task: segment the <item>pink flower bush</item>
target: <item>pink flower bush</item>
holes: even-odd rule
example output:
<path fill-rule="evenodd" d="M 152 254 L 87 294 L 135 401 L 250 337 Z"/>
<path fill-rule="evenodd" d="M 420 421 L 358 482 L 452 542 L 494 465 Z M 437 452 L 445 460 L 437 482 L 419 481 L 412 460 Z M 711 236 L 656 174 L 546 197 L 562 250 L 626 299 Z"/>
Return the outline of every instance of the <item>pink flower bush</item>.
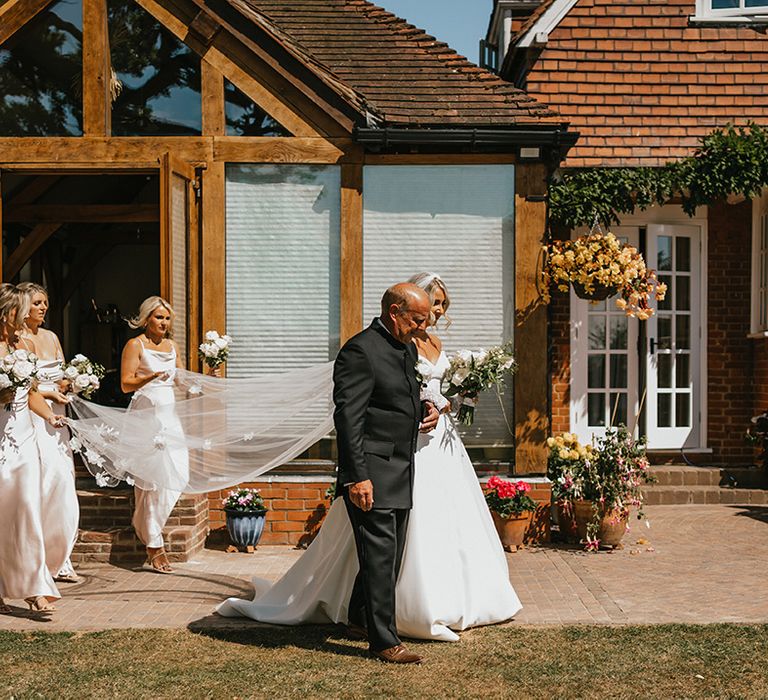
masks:
<path fill-rule="evenodd" d="M 528 494 L 532 487 L 527 482 L 521 481 L 513 482 L 504 480 L 497 476 L 492 476 L 487 482 L 486 501 L 490 510 L 505 518 L 536 510 L 536 504 Z"/>

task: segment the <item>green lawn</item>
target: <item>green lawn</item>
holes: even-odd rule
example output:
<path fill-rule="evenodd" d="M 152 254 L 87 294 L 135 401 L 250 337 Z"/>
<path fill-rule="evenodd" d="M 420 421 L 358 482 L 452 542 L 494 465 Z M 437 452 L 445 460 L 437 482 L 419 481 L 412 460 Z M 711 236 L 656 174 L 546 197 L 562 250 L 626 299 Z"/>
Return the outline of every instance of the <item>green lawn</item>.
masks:
<path fill-rule="evenodd" d="M 495 697 L 528 698 L 768 698 L 768 626 L 745 625 L 612 627 L 603 626 L 534 628 L 511 625 L 473 630 L 458 643 L 411 643 L 428 658 L 422 667 L 394 667 L 366 657 L 361 643 L 347 641 L 331 627 L 276 628 L 256 627 L 248 631 L 212 631 L 197 634 L 186 630 L 134 630 L 93 633 L 0 633 L 0 696 L 30 698 L 231 698 L 395 697 L 400 698 Z"/>

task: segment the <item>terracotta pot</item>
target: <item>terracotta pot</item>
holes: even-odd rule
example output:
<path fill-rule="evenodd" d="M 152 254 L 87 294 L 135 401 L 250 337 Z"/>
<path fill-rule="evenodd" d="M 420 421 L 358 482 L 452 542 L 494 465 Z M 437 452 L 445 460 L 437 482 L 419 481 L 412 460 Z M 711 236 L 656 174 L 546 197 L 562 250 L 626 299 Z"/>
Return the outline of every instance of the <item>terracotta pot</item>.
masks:
<path fill-rule="evenodd" d="M 594 291 L 589 293 L 584 286 L 577 282 L 573 282 L 572 285 L 576 294 L 579 298 L 591 301 L 601 301 L 615 295 L 619 290 L 615 287 L 608 287 L 600 285 L 593 285 Z"/>
<path fill-rule="evenodd" d="M 604 509 L 600 514 L 596 537 L 600 542 L 600 546 L 610 547 L 619 545 L 626 531 L 629 512 L 618 508 L 608 510 Z M 574 516 L 578 532 L 579 539 L 583 541 L 587 539 L 587 525 L 592 522 L 594 516 L 593 505 L 592 501 L 578 500 L 574 502 Z"/>
<path fill-rule="evenodd" d="M 556 502 L 556 515 L 560 536 L 564 542 L 579 542 L 579 537 L 578 530 L 575 518 L 574 507 L 571 501 L 560 500 Z"/>
<path fill-rule="evenodd" d="M 501 517 L 498 513 L 491 511 L 494 523 L 503 546 L 506 551 L 513 552 L 518 548 L 523 546 L 524 537 L 528 527 L 532 518 L 532 512 L 528 511 L 520 515 L 507 518 Z"/>

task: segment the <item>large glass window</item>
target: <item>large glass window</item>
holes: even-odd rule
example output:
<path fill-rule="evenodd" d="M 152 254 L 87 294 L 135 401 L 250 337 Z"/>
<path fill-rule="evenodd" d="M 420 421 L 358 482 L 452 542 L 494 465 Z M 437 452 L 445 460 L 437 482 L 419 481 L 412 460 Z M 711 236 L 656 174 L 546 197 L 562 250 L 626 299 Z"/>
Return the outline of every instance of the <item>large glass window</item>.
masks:
<path fill-rule="evenodd" d="M 225 79 L 224 83 L 226 130 L 227 135 L 234 136 L 291 136 L 290 132 L 257 105 L 246 95 L 230 82 Z"/>
<path fill-rule="evenodd" d="M 0 47 L 0 136 L 77 136 L 82 134 L 82 8 L 80 0 L 60 0 L 39 14 Z"/>
<path fill-rule="evenodd" d="M 452 301 L 449 313 L 453 323 L 447 330 L 438 330 L 448 353 L 461 349 L 477 349 L 499 344 L 512 338 L 514 313 L 514 239 L 514 167 L 510 165 L 471 166 L 367 166 L 364 171 L 364 307 L 367 323 L 380 312 L 380 298 L 385 288 L 422 270 L 440 274 L 446 282 Z M 511 445 L 512 385 L 510 381 L 504 395 L 504 412 L 494 393 L 481 398 L 475 423 L 464 435 L 470 445 Z"/>
<path fill-rule="evenodd" d="M 236 351 L 231 354 L 227 367 L 228 377 L 238 377 L 274 373 L 325 362 L 335 357 L 339 342 L 339 303 L 340 174 L 338 166 L 229 164 L 226 173 L 226 198 L 227 330 L 235 339 Z"/>
<path fill-rule="evenodd" d="M 112 134 L 117 135 L 200 135 L 202 126 L 200 59 L 193 51 L 161 25 L 141 7 L 131 0 L 108 0 L 110 46 L 112 65 L 119 83 L 112 110 Z"/>

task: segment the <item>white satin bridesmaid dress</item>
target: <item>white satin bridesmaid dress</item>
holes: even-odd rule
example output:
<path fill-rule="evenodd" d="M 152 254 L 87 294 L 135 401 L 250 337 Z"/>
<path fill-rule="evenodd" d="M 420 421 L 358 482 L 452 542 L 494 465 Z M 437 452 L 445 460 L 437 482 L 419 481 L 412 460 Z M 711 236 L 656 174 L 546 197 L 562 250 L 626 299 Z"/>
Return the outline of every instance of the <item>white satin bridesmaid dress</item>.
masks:
<path fill-rule="evenodd" d="M 69 557 L 78 537 L 79 507 L 75 484 L 74 462 L 69 444 L 70 435 L 66 427 L 57 429 L 35 414 L 31 413 L 43 470 L 42 496 L 43 500 L 43 529 L 45 540 L 47 565 L 53 576 L 76 576 Z M 40 391 L 54 391 L 63 377 L 63 359 L 38 360 L 38 381 Z M 65 415 L 65 406 L 51 401 L 47 401 L 53 412 L 59 415 Z"/>
<path fill-rule="evenodd" d="M 175 348 L 168 352 L 155 350 L 142 345 L 142 352 L 137 374 L 151 374 L 155 372 L 165 372 L 169 375 L 164 379 L 156 378 L 134 393 L 129 410 L 153 407 L 160 426 L 175 434 L 181 434 L 183 430 L 175 410 L 174 378 L 177 358 Z M 135 508 L 132 523 L 138 537 L 145 546 L 153 548 L 162 548 L 164 544 L 162 531 L 182 492 L 158 487 L 150 491 L 135 487 Z M 172 447 L 166 450 L 162 468 L 175 473 L 181 483 L 188 480 L 189 467 L 188 454 L 185 448 Z"/>
<path fill-rule="evenodd" d="M 9 411 L 0 405 L 0 598 L 17 599 L 45 596 L 51 599 L 59 599 L 60 595 L 47 566 L 42 516 L 43 506 L 42 488 L 43 472 L 36 442 L 36 437 L 28 404 L 28 389 L 18 389 Z"/>
<path fill-rule="evenodd" d="M 487 506 L 473 466 L 450 415 L 442 414 L 434 431 L 420 435 L 416 453 L 412 511 L 410 515 L 401 570 L 396 590 L 397 632 L 404 637 L 457 642 L 456 632 L 475 626 L 501 622 L 512 618 L 522 607 L 509 579 L 507 560 Z M 246 616 L 264 622 L 283 624 L 346 622 L 348 602 L 358 567 L 353 534 L 343 501 L 339 498 L 334 502 L 317 537 L 293 567 L 274 585 L 259 579 L 254 579 L 255 597 L 251 601 L 232 598 L 219 605 L 216 612 L 225 616 Z M 427 372 L 422 372 L 428 391 L 439 393 L 442 376 L 449 366 L 448 358 L 442 353 L 435 364 L 423 358 Z"/>

